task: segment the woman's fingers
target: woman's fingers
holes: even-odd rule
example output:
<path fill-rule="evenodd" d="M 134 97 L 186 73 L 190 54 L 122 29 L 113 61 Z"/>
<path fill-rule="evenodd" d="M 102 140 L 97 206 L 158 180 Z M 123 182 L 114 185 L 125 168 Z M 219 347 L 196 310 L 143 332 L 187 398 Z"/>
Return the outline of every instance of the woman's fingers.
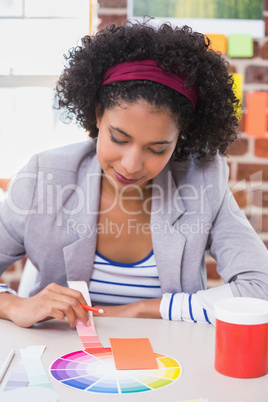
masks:
<path fill-rule="evenodd" d="M 86 304 L 85 300 L 81 293 L 81 292 L 71 289 L 60 286 L 56 284 L 49 284 L 44 290 L 44 296 L 47 300 L 50 306 L 50 315 L 56 318 L 61 320 L 66 317 L 72 327 L 76 325 L 75 324 L 77 319 L 81 321 L 85 324 L 87 324 L 89 318 L 88 314 L 81 306 L 81 304 Z"/>
<path fill-rule="evenodd" d="M 55 318 L 62 321 L 67 318 L 71 327 L 75 326 L 77 320 L 82 321 L 86 326 L 89 318 L 88 313 L 80 306 L 87 303 L 81 293 L 78 291 L 60 286 L 56 284 L 50 284 L 39 293 L 29 299 L 15 298 L 11 310 L 11 319 L 18 325 L 24 327 L 28 327 L 38 322 L 43 321 L 51 317 Z"/>
<path fill-rule="evenodd" d="M 75 312 L 68 302 L 67 303 L 63 301 L 53 300 L 53 302 L 51 306 L 50 307 L 48 314 L 52 317 L 57 319 L 61 321 L 65 320 L 66 317 L 71 327 L 74 327 L 77 319 Z"/>
<path fill-rule="evenodd" d="M 74 299 L 78 300 L 80 304 L 87 304 L 87 303 L 83 296 L 81 292 L 76 290 L 58 285 L 54 283 L 49 284 L 43 291 L 46 290 L 51 292 L 57 294 L 65 295 L 73 298 Z"/>

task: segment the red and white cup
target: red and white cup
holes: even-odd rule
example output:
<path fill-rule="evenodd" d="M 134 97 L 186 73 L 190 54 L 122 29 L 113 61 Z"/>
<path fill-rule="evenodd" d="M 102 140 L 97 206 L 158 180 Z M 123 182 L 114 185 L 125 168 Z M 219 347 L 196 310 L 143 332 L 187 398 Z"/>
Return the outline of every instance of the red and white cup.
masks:
<path fill-rule="evenodd" d="M 268 374 L 268 301 L 254 298 L 235 297 L 218 301 L 215 305 L 216 328 L 215 343 L 215 368 L 218 372 L 227 376 L 239 378 L 250 378 L 263 376 Z"/>

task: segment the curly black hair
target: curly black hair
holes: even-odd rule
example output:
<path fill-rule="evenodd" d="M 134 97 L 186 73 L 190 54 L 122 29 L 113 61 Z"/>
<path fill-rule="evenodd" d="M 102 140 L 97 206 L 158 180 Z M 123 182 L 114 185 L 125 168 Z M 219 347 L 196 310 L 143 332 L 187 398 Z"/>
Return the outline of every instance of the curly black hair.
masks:
<path fill-rule="evenodd" d="M 174 152 L 176 160 L 183 161 L 194 155 L 200 160 L 207 159 L 208 154 L 212 160 L 216 154 L 225 155 L 229 146 L 237 137 L 237 129 L 238 125 L 237 112 L 240 104 L 233 91 L 233 77 L 228 71 L 228 62 L 218 53 L 209 48 L 210 40 L 201 33 L 193 32 L 191 28 L 187 26 L 173 28 L 170 24 L 166 23 L 156 28 L 147 22 L 137 23 L 128 22 L 123 26 L 117 26 L 113 25 L 101 30 L 91 37 L 86 35 L 82 40 L 82 45 L 71 49 L 66 57 L 67 64 L 56 85 L 56 97 L 59 108 L 65 107 L 68 117 L 75 116 L 77 123 L 89 132 L 89 136 L 93 138 L 98 136 L 98 130 L 96 126 L 96 108 L 98 104 L 101 115 L 106 108 L 110 109 L 124 101 L 133 103 L 142 99 L 156 108 L 168 108 L 177 122 L 180 132 L 179 138 Z M 107 85 L 102 85 L 104 75 L 108 68 L 125 61 L 140 60 L 154 59 L 163 70 L 185 77 L 186 84 L 195 88 L 198 97 L 195 110 L 189 98 L 162 84 L 147 80 L 123 81 L 113 82 Z"/>

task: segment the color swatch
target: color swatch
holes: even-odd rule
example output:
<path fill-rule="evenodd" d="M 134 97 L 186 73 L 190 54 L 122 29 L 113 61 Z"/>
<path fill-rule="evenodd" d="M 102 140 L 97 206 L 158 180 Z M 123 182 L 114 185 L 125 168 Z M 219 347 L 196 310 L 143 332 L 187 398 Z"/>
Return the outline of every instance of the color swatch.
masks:
<path fill-rule="evenodd" d="M 227 50 L 227 38 L 225 35 L 221 34 L 206 34 L 206 35 L 211 41 L 210 45 L 209 47 L 215 51 L 217 52 L 218 51 L 222 53 L 222 54 L 226 54 Z"/>
<path fill-rule="evenodd" d="M 10 375 L 4 389 L 4 391 L 9 391 L 18 388 L 24 388 L 28 386 L 29 382 L 29 380 L 22 360 L 21 359 L 15 368 Z"/>
<path fill-rule="evenodd" d="M 236 114 L 238 119 L 240 120 L 242 117 L 242 109 L 240 106 L 242 105 L 243 99 L 243 87 L 244 77 L 242 74 L 234 73 L 232 74 L 234 81 L 233 89 L 235 96 L 239 99 L 240 103 L 240 105 L 237 109 L 236 107 Z"/>
<path fill-rule="evenodd" d="M 19 349 L 22 359 L 18 363 L 11 373 L 6 384 L 5 383 L 4 391 L 9 391 L 18 388 L 23 388 L 33 386 L 43 387 L 47 388 L 51 388 L 50 383 L 43 366 L 41 359 L 41 357 L 46 347 L 43 345 L 28 346 L 27 348 Z"/>
<path fill-rule="evenodd" d="M 24 349 L 20 349 L 20 352 L 25 368 L 29 381 L 29 386 L 52 388 L 48 378 L 40 357 L 40 354 L 37 347 L 32 346 Z"/>
<path fill-rule="evenodd" d="M 174 383 L 181 376 L 181 368 L 178 362 L 174 359 L 160 354 L 154 353 L 158 368 L 151 370 L 117 370 L 114 361 L 112 351 L 107 349 L 106 353 L 99 353 L 91 354 L 82 350 L 73 352 L 63 356 L 54 361 L 49 369 L 54 379 L 67 386 L 87 392 L 106 394 L 123 394 L 150 391 L 158 389 Z"/>
<path fill-rule="evenodd" d="M 94 323 L 92 311 L 88 311 L 89 322 L 89 326 L 85 326 L 79 319 L 76 323 L 76 328 L 81 341 L 86 351 L 90 353 L 96 353 L 105 352 L 106 350 L 101 343 L 97 335 Z M 91 306 L 91 301 L 89 295 L 89 291 L 86 282 L 82 281 L 68 281 L 69 287 L 73 289 L 81 292 L 85 299 L 87 303 L 87 305 Z"/>
<path fill-rule="evenodd" d="M 235 58 L 248 57 L 253 57 L 254 52 L 253 51 L 253 38 L 248 34 L 231 34 L 228 38 L 227 52 L 229 57 Z"/>
<path fill-rule="evenodd" d="M 141 345 L 140 358 L 143 359 L 143 351 L 145 355 L 145 360 L 150 356 L 154 362 L 155 369 L 133 369 L 132 363 L 127 363 L 128 369 L 123 369 L 117 370 L 113 354 L 111 348 L 103 346 L 98 338 L 95 328 L 92 312 L 88 312 L 89 316 L 89 326 L 85 326 L 82 322 L 77 322 L 76 326 L 79 337 L 85 349 L 73 352 L 63 356 L 54 361 L 50 368 L 50 372 L 54 379 L 67 386 L 88 392 L 106 394 L 122 394 L 148 391 L 158 389 L 173 383 L 180 377 L 181 371 L 181 367 L 177 361 L 169 357 L 152 352 L 150 342 L 148 347 L 149 338 L 140 338 L 148 340 L 144 341 L 129 339 L 116 339 L 113 344 L 120 347 L 125 342 L 128 353 L 133 345 L 130 345 L 131 341 L 136 342 Z M 87 305 L 91 305 L 88 287 L 86 283 L 82 281 L 68 281 L 69 287 L 73 289 L 81 292 L 87 303 Z M 120 360 L 123 355 L 118 350 L 116 353 Z"/>
<path fill-rule="evenodd" d="M 115 364 L 117 370 L 129 370 L 152 369 L 157 369 L 158 367 L 154 354 L 152 347 L 148 338 L 110 338 L 111 347 Z"/>
<path fill-rule="evenodd" d="M 96 353 L 105 352 L 106 350 L 101 343 L 97 335 L 94 324 L 88 327 L 84 326 L 85 325 L 81 322 L 79 320 L 76 324 L 76 328 L 81 341 L 86 351 L 90 353 Z"/>
<path fill-rule="evenodd" d="M 267 126 L 267 104 L 268 96 L 266 92 L 248 92 L 246 99 L 246 104 L 247 112 L 245 118 L 245 132 L 248 137 L 262 138 L 266 138 Z"/>

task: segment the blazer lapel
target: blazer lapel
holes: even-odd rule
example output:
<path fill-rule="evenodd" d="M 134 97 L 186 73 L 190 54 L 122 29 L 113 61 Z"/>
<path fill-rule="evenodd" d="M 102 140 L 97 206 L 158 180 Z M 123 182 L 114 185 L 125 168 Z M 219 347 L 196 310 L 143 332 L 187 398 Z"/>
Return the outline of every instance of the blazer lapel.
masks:
<path fill-rule="evenodd" d="M 175 222 L 185 213 L 185 207 L 168 166 L 153 180 L 152 203 L 151 228 L 153 246 L 161 287 L 163 293 L 169 292 L 173 293 L 182 291 L 181 284 L 181 266 L 183 253 L 186 240 L 184 235 L 180 233 Z"/>
<path fill-rule="evenodd" d="M 77 234 L 78 239 L 67 246 L 63 247 L 63 251 L 66 268 L 67 280 L 81 280 L 89 284 L 90 278 L 92 273 L 96 249 L 97 233 L 97 227 L 101 178 L 102 172 L 96 154 L 92 159 L 91 164 L 85 171 L 79 187 L 84 195 L 84 205 L 79 213 L 71 216 L 71 218 L 75 220 L 76 226 L 80 225 L 86 230 L 78 231 Z"/>
<path fill-rule="evenodd" d="M 84 281 L 89 284 L 90 279 L 92 270 L 89 268 L 93 267 L 95 252 L 95 241 L 95 235 L 91 242 L 87 237 L 80 239 L 73 243 L 65 247 L 64 247 L 63 251 L 66 269 L 67 279 L 69 281 L 73 281 L 77 280 Z"/>

